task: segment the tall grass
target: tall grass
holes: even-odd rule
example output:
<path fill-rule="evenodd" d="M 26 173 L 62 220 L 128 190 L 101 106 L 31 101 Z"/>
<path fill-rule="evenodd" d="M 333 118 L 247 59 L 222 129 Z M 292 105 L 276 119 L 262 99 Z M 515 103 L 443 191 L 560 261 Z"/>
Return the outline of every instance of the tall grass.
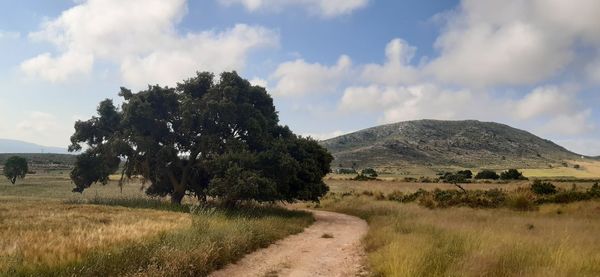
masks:
<path fill-rule="evenodd" d="M 197 208 L 190 214 L 192 221 L 191 226 L 168 232 L 162 232 L 155 236 L 136 241 L 132 241 L 126 245 L 118 244 L 111 247 L 88 252 L 79 259 L 59 264 L 36 264 L 16 263 L 4 271 L 4 275 L 17 276 L 180 276 L 205 276 L 210 272 L 238 259 L 247 253 L 254 251 L 288 235 L 300 232 L 314 220 L 307 212 L 291 211 L 273 207 L 250 206 L 234 210 L 225 210 L 217 208 Z M 128 202 L 122 199 L 111 202 L 104 198 L 105 203 L 134 206 L 153 202 L 132 199 Z M 158 208 L 164 209 L 165 205 Z"/>
<path fill-rule="evenodd" d="M 321 205 L 324 209 L 356 215 L 368 221 L 369 231 L 363 242 L 368 255 L 369 265 L 375 276 L 578 276 L 600 276 L 600 237 L 597 233 L 600 228 L 600 202 L 590 201 L 561 205 L 557 204 L 541 205 L 538 211 L 521 212 L 508 209 L 474 209 L 465 207 L 430 210 L 414 203 L 404 204 L 393 201 L 377 201 L 367 196 L 354 194 L 347 197 L 331 197 L 322 201 Z"/>

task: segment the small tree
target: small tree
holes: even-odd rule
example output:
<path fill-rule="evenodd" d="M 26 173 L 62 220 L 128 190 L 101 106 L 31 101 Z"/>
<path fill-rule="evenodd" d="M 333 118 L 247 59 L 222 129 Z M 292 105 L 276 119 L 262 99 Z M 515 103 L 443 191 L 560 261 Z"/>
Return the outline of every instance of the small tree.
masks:
<path fill-rule="evenodd" d="M 365 176 L 371 177 L 372 178 L 376 178 L 378 175 L 376 171 L 372 168 L 366 168 L 362 170 L 361 174 Z"/>
<path fill-rule="evenodd" d="M 461 175 L 465 177 L 465 179 L 471 179 L 473 178 L 473 174 L 471 170 L 461 170 L 463 171 L 459 171 L 455 174 Z"/>
<path fill-rule="evenodd" d="M 521 172 L 515 169 L 510 169 L 506 171 L 505 171 L 500 174 L 500 179 L 505 180 L 525 180 L 528 178 L 525 178 Z"/>
<path fill-rule="evenodd" d="M 476 176 L 473 178 L 478 179 L 485 179 L 496 180 L 500 178 L 500 177 L 495 171 L 489 170 L 483 170 L 479 172 L 478 172 Z"/>
<path fill-rule="evenodd" d="M 535 194 L 542 195 L 546 195 L 558 193 L 556 188 L 552 183 L 548 182 L 543 182 L 540 180 L 535 180 L 531 185 L 531 189 Z"/>
<path fill-rule="evenodd" d="M 9 180 L 14 185 L 17 179 L 17 178 L 24 179 L 28 171 L 28 164 L 26 159 L 22 157 L 16 156 L 12 156 L 5 161 L 4 168 L 4 174 Z"/>

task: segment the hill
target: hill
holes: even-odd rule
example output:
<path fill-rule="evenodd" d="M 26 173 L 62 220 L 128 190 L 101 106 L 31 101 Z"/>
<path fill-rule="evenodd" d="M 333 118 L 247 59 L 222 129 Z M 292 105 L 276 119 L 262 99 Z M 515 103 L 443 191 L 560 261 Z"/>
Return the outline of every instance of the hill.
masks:
<path fill-rule="evenodd" d="M 43 146 L 36 144 L 17 140 L 5 139 L 0 139 L 0 153 L 55 153 L 64 154 L 68 153 L 66 148 L 53 147 Z"/>
<path fill-rule="evenodd" d="M 410 165 L 441 166 L 454 166 L 476 168 L 486 167 L 495 168 L 518 167 L 516 168 L 541 167 L 562 163 L 562 161 L 580 159 L 581 155 L 576 154 L 548 140 L 540 138 L 528 132 L 511 127 L 503 124 L 470 120 L 462 121 L 417 120 L 391 124 L 373 127 L 320 142 L 335 156 L 334 167 L 394 167 Z"/>

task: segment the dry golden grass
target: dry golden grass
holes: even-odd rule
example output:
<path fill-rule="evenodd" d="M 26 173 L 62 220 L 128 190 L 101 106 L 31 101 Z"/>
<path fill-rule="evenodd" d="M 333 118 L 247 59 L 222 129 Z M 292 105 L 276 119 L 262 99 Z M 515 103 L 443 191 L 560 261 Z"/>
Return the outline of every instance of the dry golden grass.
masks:
<path fill-rule="evenodd" d="M 0 272 L 15 263 L 33 266 L 42 264 L 51 266 L 66 262 L 76 261 L 91 250 L 97 250 L 136 241 L 140 241 L 163 232 L 186 228 L 191 225 L 191 219 L 189 214 L 177 213 L 153 210 L 137 209 L 91 205 L 67 205 L 58 201 L 28 200 L 13 198 L 0 198 L 0 205 L 0 267 Z"/>
<path fill-rule="evenodd" d="M 72 186 L 66 171 L 31 175 L 13 186 L 0 177 L 0 254 L 0 276 L 204 276 L 214 270 L 240 258 L 245 254 L 270 244 L 288 235 L 300 232 L 314 220 L 308 212 L 290 211 L 275 207 L 249 206 L 234 210 L 205 207 L 195 207 L 193 213 L 186 213 L 190 207 L 174 207 L 159 199 L 146 197 L 139 182 L 132 182 L 121 189 L 113 179 L 107 186 L 95 185 L 81 194 L 71 192 Z M 85 203 L 95 203 L 104 205 L 91 205 Z"/>
<path fill-rule="evenodd" d="M 455 208 L 432 210 L 412 204 L 403 204 L 386 201 L 375 201 L 371 198 L 363 196 L 324 200 L 322 204 L 325 209 L 352 214 L 365 218 L 369 222 L 370 230 L 364 241 L 371 268 L 376 275 L 389 276 L 600 276 L 600 237 L 597 233 L 600 228 L 600 202 L 582 202 L 565 205 L 545 205 L 537 212 L 518 212 L 505 209 L 487 209 Z"/>

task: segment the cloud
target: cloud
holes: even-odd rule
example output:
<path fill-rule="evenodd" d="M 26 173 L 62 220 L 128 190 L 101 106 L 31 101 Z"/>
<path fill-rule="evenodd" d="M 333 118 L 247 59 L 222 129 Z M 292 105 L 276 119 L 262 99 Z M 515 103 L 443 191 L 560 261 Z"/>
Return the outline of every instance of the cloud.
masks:
<path fill-rule="evenodd" d="M 305 133 L 301 135 L 305 137 L 310 137 L 317 140 L 325 140 L 339 136 L 343 135 L 343 134 L 347 133 L 340 130 L 335 130 L 337 131 L 322 133 Z"/>
<path fill-rule="evenodd" d="M 373 85 L 365 87 L 350 87 L 346 89 L 340 101 L 339 110 L 347 113 L 366 112 L 379 112 L 381 116 L 378 123 L 388 123 L 426 118 L 439 119 L 468 119 L 472 118 L 485 119 L 490 119 L 499 114 L 494 112 L 503 108 L 508 103 L 504 101 L 497 102 L 484 93 L 474 93 L 468 90 L 453 90 L 445 89 L 429 83 L 407 86 L 383 86 Z"/>
<path fill-rule="evenodd" d="M 280 11 L 285 8 L 296 6 L 304 6 L 310 13 L 317 14 L 323 17 L 332 17 L 349 14 L 368 5 L 369 0 L 220 0 L 220 3 L 226 5 L 241 4 L 249 11 L 253 12 L 266 10 L 275 11 Z"/>
<path fill-rule="evenodd" d="M 577 138 L 575 139 L 568 139 L 556 140 L 556 144 L 557 143 L 576 153 L 585 153 L 589 155 L 593 155 L 596 156 L 600 155 L 600 140 L 596 139 L 584 138 Z"/>
<path fill-rule="evenodd" d="M 248 81 L 255 86 L 259 86 L 264 88 L 268 88 L 268 81 L 264 79 L 256 77 Z"/>
<path fill-rule="evenodd" d="M 419 73 L 418 69 L 410 65 L 410 62 L 415 54 L 416 50 L 416 47 L 411 46 L 402 39 L 396 38 L 388 43 L 385 50 L 387 60 L 384 65 L 372 64 L 365 65 L 362 71 L 362 76 L 364 80 L 388 85 L 396 85 L 404 83 L 413 83 L 418 79 Z"/>
<path fill-rule="evenodd" d="M 516 115 L 519 119 L 529 119 L 541 116 L 552 116 L 552 115 L 568 113 L 577 109 L 577 105 L 575 104 L 576 94 L 564 89 L 562 89 L 556 86 L 542 86 L 534 89 L 531 93 L 527 94 L 524 98 L 517 102 Z"/>
<path fill-rule="evenodd" d="M 270 78 L 277 82 L 273 90 L 273 94 L 281 96 L 298 96 L 319 93 L 326 93 L 335 91 L 343 81 L 349 78 L 350 72 L 352 68 L 352 64 L 351 59 L 347 56 L 343 55 L 338 60 L 337 64 L 332 66 L 327 66 L 316 63 L 308 63 L 301 59 L 280 64 Z"/>
<path fill-rule="evenodd" d="M 597 13 L 600 9 L 600 2 L 591 0 L 562 1 L 558 0 L 535 0 L 531 1 L 509 0 L 496 0 L 486 1 L 464 0 L 456 11 L 446 16 L 446 25 L 435 43 L 441 54 L 427 66 L 427 72 L 444 82 L 468 86 L 522 85 L 535 84 L 555 76 L 567 67 L 578 53 L 574 48 L 585 46 L 597 48 L 600 42 L 600 34 L 594 31 L 600 23 Z"/>
<path fill-rule="evenodd" d="M 553 117 L 543 125 L 536 130 L 542 134 L 551 135 L 562 135 L 573 136 L 585 134 L 595 130 L 596 127 L 594 123 L 592 123 L 591 116 L 592 114 L 590 108 L 582 111 L 566 114 L 560 114 Z"/>
<path fill-rule="evenodd" d="M 32 111 L 27 113 L 23 119 L 16 122 L 14 129 L 1 131 L 4 133 L 10 133 L 12 137 L 23 140 L 38 143 L 42 145 L 56 146 L 60 146 L 64 147 L 66 142 L 73 131 L 73 130 L 60 123 L 60 120 L 52 114 L 39 111 Z"/>
<path fill-rule="evenodd" d="M 246 57 L 251 50 L 276 46 L 278 42 L 278 34 L 264 27 L 239 24 L 229 29 L 219 31 L 213 30 L 196 33 L 192 32 L 180 34 L 176 27 L 188 10 L 186 0 L 163 1 L 159 0 L 133 0 L 129 1 L 107 0 L 86 0 L 63 12 L 59 17 L 46 21 L 38 32 L 31 33 L 29 37 L 33 40 L 50 42 L 56 46 L 58 54 L 45 53 L 23 62 L 21 66 L 22 71 L 32 77 L 38 77 L 55 82 L 66 81 L 76 76 L 90 74 L 96 62 L 108 62 L 119 66 L 124 80 L 127 84 L 140 87 L 152 82 L 170 86 L 199 70 L 221 71 L 226 70 L 243 69 Z"/>

